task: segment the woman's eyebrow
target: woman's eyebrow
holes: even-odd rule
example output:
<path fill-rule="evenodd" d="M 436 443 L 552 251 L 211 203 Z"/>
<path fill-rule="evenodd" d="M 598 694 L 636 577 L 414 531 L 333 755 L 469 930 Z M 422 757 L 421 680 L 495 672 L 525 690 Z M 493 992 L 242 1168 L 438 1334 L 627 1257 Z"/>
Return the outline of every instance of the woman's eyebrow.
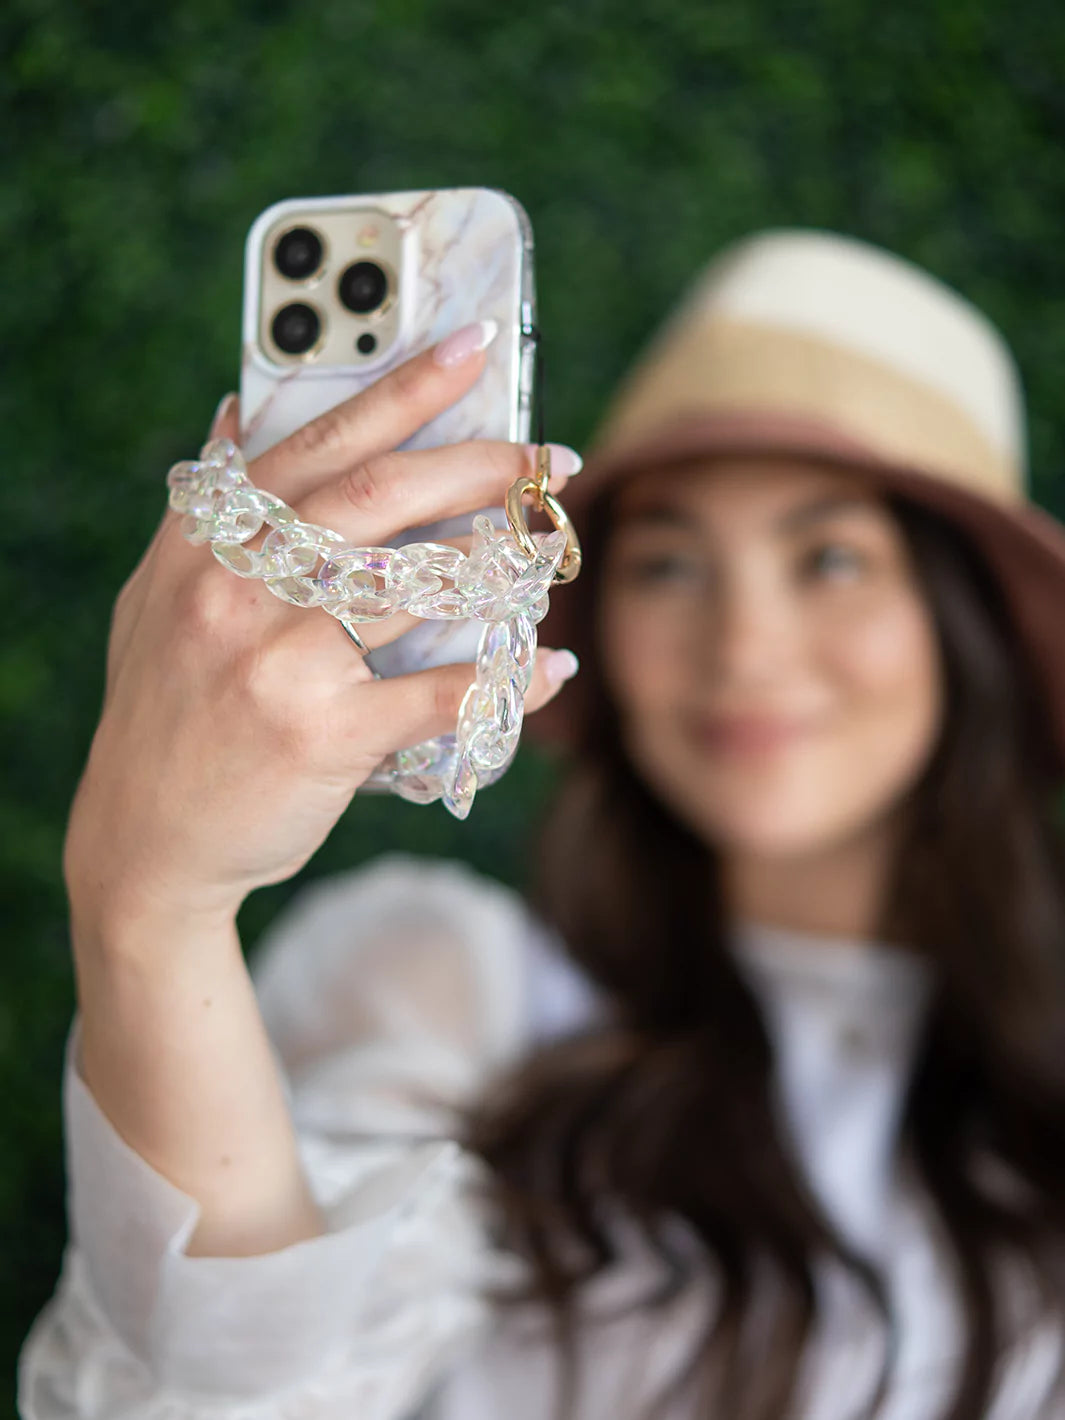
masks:
<path fill-rule="evenodd" d="M 873 506 L 868 496 L 858 492 L 849 492 L 828 495 L 790 510 L 777 520 L 775 524 L 776 530 L 783 532 L 797 531 L 811 523 L 824 519 L 837 513 L 869 508 Z"/>
<path fill-rule="evenodd" d="M 642 524 L 690 529 L 695 525 L 693 517 L 677 506 L 664 502 L 619 509 L 616 520 L 618 526 L 627 526 Z"/>
<path fill-rule="evenodd" d="M 810 524 L 838 513 L 871 507 L 870 497 L 859 492 L 848 492 L 827 495 L 788 511 L 775 521 L 773 529 L 783 532 L 797 531 Z M 620 509 L 616 518 L 618 526 L 647 525 L 694 530 L 699 522 L 691 513 L 671 502 L 661 501 Z"/>

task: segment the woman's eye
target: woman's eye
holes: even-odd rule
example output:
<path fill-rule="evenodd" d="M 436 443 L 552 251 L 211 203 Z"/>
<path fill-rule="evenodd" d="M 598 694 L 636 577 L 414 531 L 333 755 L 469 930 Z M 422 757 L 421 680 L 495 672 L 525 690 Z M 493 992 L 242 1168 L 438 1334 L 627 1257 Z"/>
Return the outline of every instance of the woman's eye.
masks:
<path fill-rule="evenodd" d="M 803 570 L 821 576 L 848 578 L 860 574 L 866 567 L 866 558 L 858 550 L 841 543 L 835 544 L 828 543 L 820 545 L 810 550 L 803 559 Z"/>
<path fill-rule="evenodd" d="M 624 577 L 638 581 L 659 581 L 685 577 L 698 571 L 697 565 L 692 559 L 673 554 L 639 555 L 626 560 L 621 569 Z"/>

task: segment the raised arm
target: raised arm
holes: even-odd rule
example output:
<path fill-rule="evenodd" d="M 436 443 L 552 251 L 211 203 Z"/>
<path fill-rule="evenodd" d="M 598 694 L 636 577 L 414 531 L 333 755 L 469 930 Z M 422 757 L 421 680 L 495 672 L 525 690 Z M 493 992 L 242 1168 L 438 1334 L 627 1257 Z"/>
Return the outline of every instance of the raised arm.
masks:
<path fill-rule="evenodd" d="M 79 1072 L 123 1139 L 164 1176 L 201 1205 L 200 1219 L 185 1249 L 188 1255 L 236 1256 L 270 1252 L 323 1231 L 323 1223 L 307 1187 L 277 1066 L 261 1017 L 232 919 L 181 919 L 121 908 L 80 919 L 75 899 L 73 936 L 81 1026 Z"/>
<path fill-rule="evenodd" d="M 299 1154 L 327 1231 L 266 1254 L 215 1258 L 187 1253 L 199 1206 L 120 1139 L 74 1066 L 81 1022 L 76 1018 L 68 1039 L 64 1090 L 71 1238 L 58 1291 L 27 1340 L 20 1365 L 19 1401 L 22 1420 L 84 1420 L 118 1411 L 132 1420 L 286 1420 L 295 1404 L 307 1415 L 359 1415 L 361 1420 L 401 1420 L 486 1333 L 489 1321 L 480 1286 L 516 1264 L 494 1244 L 480 1204 L 481 1166 L 455 1143 L 453 1108 L 477 1093 L 491 1075 L 558 1019 L 560 960 L 519 896 L 458 863 L 394 853 L 302 888 L 268 928 L 249 962 L 258 1004 L 280 1067 Z M 180 1411 L 170 1408 L 175 1393 L 188 1397 Z"/>
<path fill-rule="evenodd" d="M 65 1097 L 71 1184 L 71 1240 L 56 1296 L 34 1326 L 20 1369 L 20 1405 L 26 1420 L 75 1420 L 120 1410 L 132 1420 L 157 1420 L 174 1394 L 192 1395 L 181 1416 L 278 1415 L 274 1400 L 297 1387 L 370 1420 L 396 1420 L 469 1319 L 471 1302 L 454 1269 L 478 1250 L 472 1217 L 450 1185 L 466 1165 L 449 1142 L 347 1151 L 326 1133 L 298 1129 L 291 1112 L 292 1091 L 242 957 L 235 925 L 238 907 L 254 887 L 286 880 L 309 860 L 374 767 L 392 751 L 452 729 L 474 668 L 458 664 L 376 681 L 330 617 L 280 603 L 258 582 L 244 582 L 184 538 L 168 512 L 114 607 L 103 710 L 71 811 L 64 855 L 77 983 L 79 1060 L 68 1070 Z M 448 449 L 394 452 L 412 433 L 467 390 L 484 362 L 467 332 L 465 360 L 441 363 L 429 351 L 261 456 L 250 470 L 256 484 L 279 494 L 304 519 L 334 528 L 355 544 L 381 544 L 403 529 L 501 502 L 509 482 L 533 465 L 529 448 L 478 441 Z M 339 1350 L 370 1344 L 375 1324 L 393 1338 L 405 1327 L 418 1367 L 389 1351 L 393 1380 L 387 1395 L 355 1365 L 337 1371 Z M 390 1250 L 414 1247 L 410 1264 L 388 1273 L 408 1290 L 364 1286 L 388 1238 Z M 525 700 L 530 713 L 554 694 L 549 655 L 540 654 Z M 408 630 L 415 618 L 400 614 L 364 628 L 371 649 Z M 230 407 L 213 433 L 234 435 L 237 415 Z M 411 1208 L 423 1225 L 401 1242 Z"/>
<path fill-rule="evenodd" d="M 223 1255 L 265 1251 L 313 1234 L 320 1226 L 298 1164 L 285 1104 L 234 929 L 238 906 L 251 889 L 290 877 L 314 854 L 371 770 L 387 753 L 452 729 L 474 668 L 461 664 L 375 681 L 331 617 L 282 604 L 259 584 L 242 581 L 180 535 L 177 514 L 169 511 L 115 606 L 104 709 L 72 811 L 65 851 L 87 1083 L 126 1141 L 202 1206 L 191 1251 Z M 466 392 L 484 366 L 482 350 L 466 336 L 464 360 L 444 362 L 428 351 L 262 455 L 251 468 L 254 483 L 280 495 L 307 521 L 333 527 L 358 545 L 377 545 L 407 527 L 503 501 L 506 486 L 531 465 L 526 447 L 482 441 L 435 451 L 390 452 L 426 421 Z M 408 630 L 415 619 L 403 613 L 363 628 L 370 649 Z M 532 711 L 553 693 L 546 657 L 540 657 L 526 703 Z M 231 408 L 213 433 L 235 436 L 237 415 Z"/>

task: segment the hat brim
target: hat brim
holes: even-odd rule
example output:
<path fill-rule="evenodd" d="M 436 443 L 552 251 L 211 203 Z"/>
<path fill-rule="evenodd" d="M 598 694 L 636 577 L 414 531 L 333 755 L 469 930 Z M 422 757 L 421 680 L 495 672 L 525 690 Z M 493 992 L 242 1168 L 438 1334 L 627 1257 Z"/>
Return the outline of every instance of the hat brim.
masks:
<path fill-rule="evenodd" d="M 1022 645 L 1042 689 L 1059 758 L 1059 771 L 1065 777 L 1065 527 L 1036 505 L 1022 498 L 1014 503 L 981 492 L 945 473 L 894 462 L 835 427 L 786 414 L 740 411 L 698 414 L 673 420 L 628 446 L 595 450 L 561 498 L 580 534 L 589 509 L 605 489 L 617 486 L 637 472 L 699 458 L 784 456 L 829 464 L 868 477 L 874 487 L 898 493 L 943 514 L 967 533 L 1002 587 Z M 527 732 L 532 740 L 571 748 L 577 737 L 584 701 L 580 674 L 528 720 Z M 570 646 L 581 578 L 552 592 L 550 610 L 539 630 L 539 641 L 550 646 Z"/>

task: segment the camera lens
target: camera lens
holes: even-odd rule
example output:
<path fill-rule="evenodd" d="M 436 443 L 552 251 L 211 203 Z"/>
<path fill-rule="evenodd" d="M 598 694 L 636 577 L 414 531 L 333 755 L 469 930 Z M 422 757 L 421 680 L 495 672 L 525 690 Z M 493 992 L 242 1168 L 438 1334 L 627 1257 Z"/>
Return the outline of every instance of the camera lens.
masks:
<path fill-rule="evenodd" d="M 359 261 L 346 268 L 339 278 L 338 293 L 341 301 L 352 312 L 364 314 L 374 310 L 382 304 L 388 292 L 388 279 L 383 269 L 373 261 Z"/>
<path fill-rule="evenodd" d="M 271 335 L 278 348 L 288 354 L 296 355 L 304 353 L 313 347 L 318 339 L 321 327 L 320 317 L 313 307 L 303 303 L 292 303 L 281 308 L 274 317 L 271 327 Z"/>
<path fill-rule="evenodd" d="M 323 248 L 321 239 L 313 230 L 303 227 L 296 227 L 284 233 L 274 248 L 274 261 L 281 275 L 293 280 L 300 280 L 311 276 L 318 268 L 321 262 Z"/>

